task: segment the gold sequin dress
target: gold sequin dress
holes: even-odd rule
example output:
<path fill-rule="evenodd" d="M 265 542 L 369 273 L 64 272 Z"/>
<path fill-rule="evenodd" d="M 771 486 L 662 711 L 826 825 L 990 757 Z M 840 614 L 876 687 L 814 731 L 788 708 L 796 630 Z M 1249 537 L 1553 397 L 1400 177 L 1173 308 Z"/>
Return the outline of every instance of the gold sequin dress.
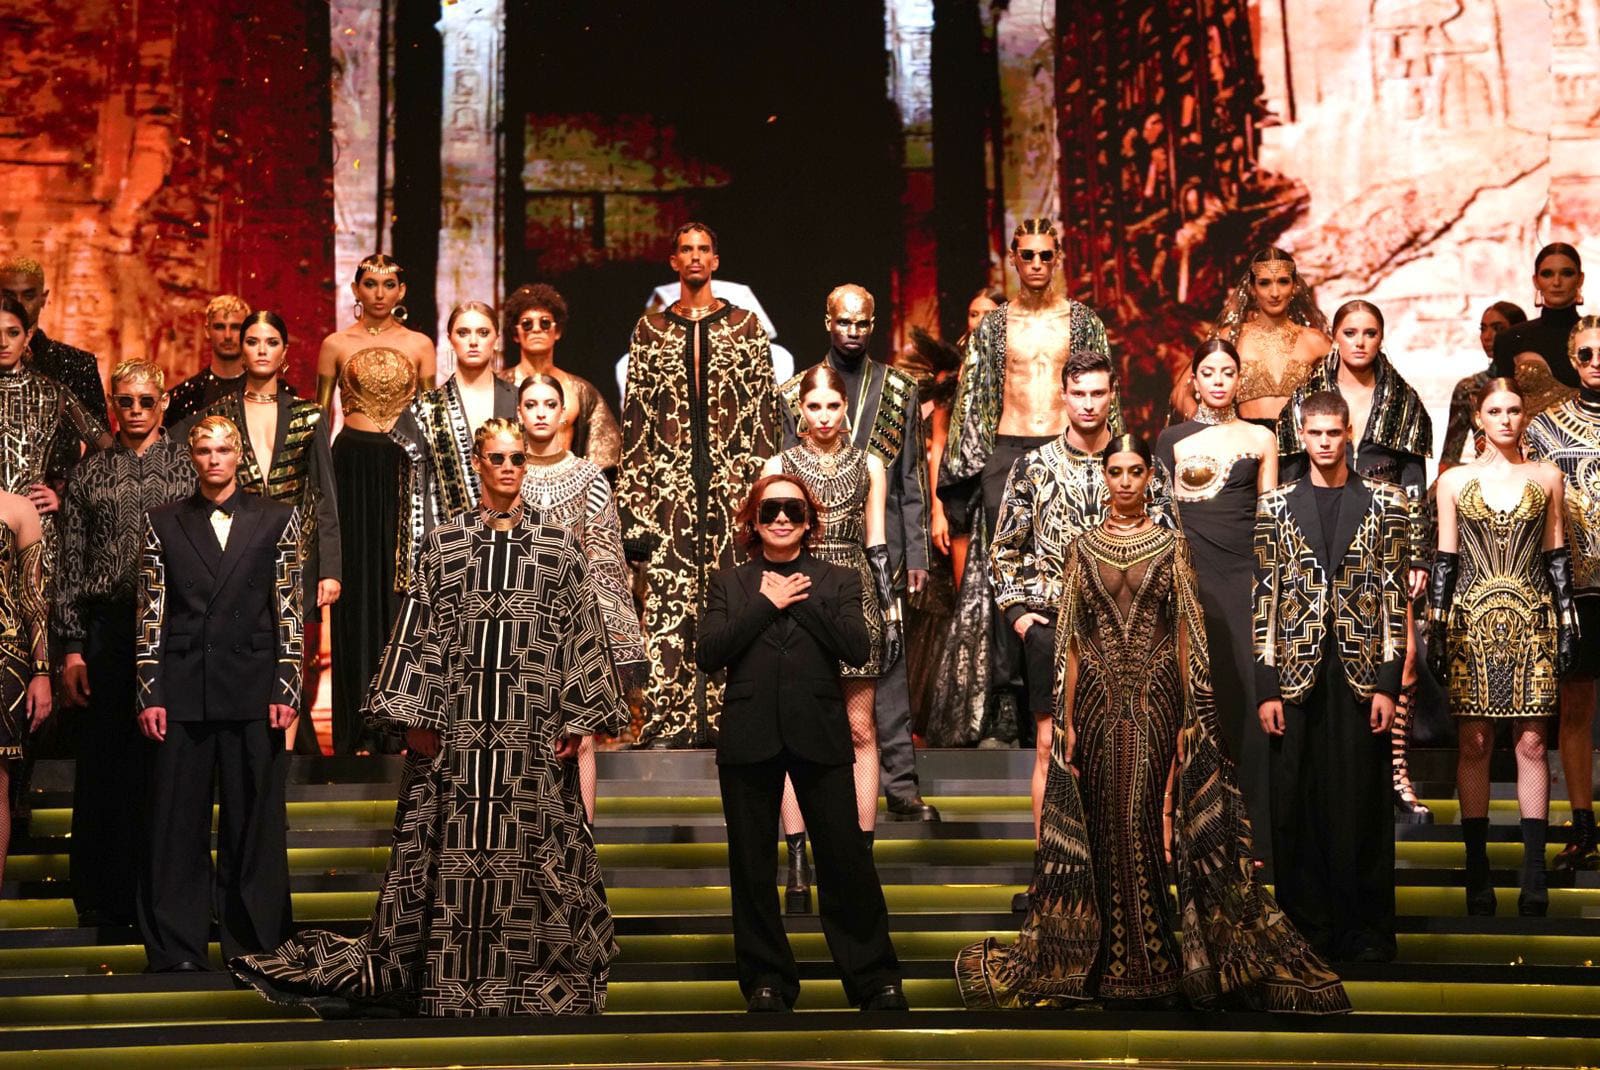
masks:
<path fill-rule="evenodd" d="M 44 566 L 45 546 L 42 540 L 23 550 L 18 549 L 15 533 L 9 525 L 0 522 L 0 760 L 21 757 L 28 732 L 25 697 L 32 674 L 32 659 L 35 651 L 43 649 L 48 617 L 44 597 L 45 575 Z"/>
<path fill-rule="evenodd" d="M 785 450 L 781 456 L 782 473 L 802 480 L 819 505 L 818 530 L 813 533 L 810 549 L 816 558 L 857 571 L 861 579 L 863 612 L 872 650 L 867 662 L 858 668 L 841 663 L 840 674 L 846 678 L 876 678 L 881 675 L 885 643 L 884 619 L 865 552 L 865 510 L 870 485 L 866 452 L 846 442 L 830 454 L 822 454 L 803 443 Z"/>
<path fill-rule="evenodd" d="M 1457 503 L 1460 573 L 1447 621 L 1447 685 L 1452 712 L 1457 716 L 1499 718 L 1548 716 L 1556 714 L 1559 687 L 1556 669 L 1557 627 L 1554 603 L 1541 556 L 1547 503 L 1543 487 L 1531 480 L 1525 482 L 1517 502 L 1510 509 L 1498 509 L 1485 502 L 1479 481 L 1473 477 L 1462 486 Z"/>

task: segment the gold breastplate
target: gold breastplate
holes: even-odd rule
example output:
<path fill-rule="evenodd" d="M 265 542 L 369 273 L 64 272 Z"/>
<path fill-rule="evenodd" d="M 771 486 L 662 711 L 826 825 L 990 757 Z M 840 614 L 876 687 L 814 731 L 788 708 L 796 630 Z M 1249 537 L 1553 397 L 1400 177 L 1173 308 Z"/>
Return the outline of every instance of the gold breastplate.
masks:
<path fill-rule="evenodd" d="M 416 395 L 418 379 L 415 367 L 403 353 L 387 347 L 370 347 L 357 352 L 345 361 L 340 373 L 340 391 L 345 413 L 365 415 L 385 430 L 390 428 Z"/>

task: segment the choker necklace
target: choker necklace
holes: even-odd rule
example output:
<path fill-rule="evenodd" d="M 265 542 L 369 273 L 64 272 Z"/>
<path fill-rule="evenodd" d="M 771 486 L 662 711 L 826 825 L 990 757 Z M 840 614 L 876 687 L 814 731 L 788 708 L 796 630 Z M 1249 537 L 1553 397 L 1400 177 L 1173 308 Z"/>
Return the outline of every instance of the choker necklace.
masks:
<path fill-rule="evenodd" d="M 258 403 L 275 403 L 278 397 L 278 392 L 268 394 L 246 389 L 243 392 L 243 396 L 246 401 Z"/>
<path fill-rule="evenodd" d="M 520 498 L 511 512 L 503 512 L 496 510 L 481 502 L 479 506 L 480 513 L 486 526 L 495 531 L 500 532 L 510 531 L 520 521 L 523 511 L 524 503 Z"/>
<path fill-rule="evenodd" d="M 838 456 L 844 448 L 844 442 L 836 435 L 833 448 L 825 451 L 818 448 L 809 437 L 804 440 L 806 448 L 816 457 L 818 465 L 825 477 L 831 477 L 837 474 L 838 464 Z"/>
<path fill-rule="evenodd" d="M 1220 411 L 1212 409 L 1202 402 L 1197 408 L 1194 418 L 1197 422 L 1210 425 L 1220 425 L 1230 423 L 1238 419 L 1236 403 L 1230 403 L 1226 409 Z"/>
<path fill-rule="evenodd" d="M 395 325 L 395 320 L 391 317 L 385 319 L 382 326 L 376 328 L 362 324 L 364 330 L 370 335 L 375 336 L 385 332 Z"/>
<path fill-rule="evenodd" d="M 1148 519 L 1147 514 L 1142 513 L 1131 517 L 1118 514 L 1113 511 L 1107 514 L 1103 521 L 1103 525 L 1112 530 L 1122 532 L 1132 532 L 1143 526 Z"/>
<path fill-rule="evenodd" d="M 687 307 L 680 302 L 675 302 L 672 306 L 672 311 L 680 317 L 693 321 L 697 321 L 706 317 L 719 309 L 721 303 L 715 299 L 710 305 Z"/>
<path fill-rule="evenodd" d="M 553 467 L 560 464 L 572 455 L 567 449 L 557 453 L 548 455 L 541 455 L 531 453 L 527 454 L 527 461 L 530 468 L 544 468 Z"/>

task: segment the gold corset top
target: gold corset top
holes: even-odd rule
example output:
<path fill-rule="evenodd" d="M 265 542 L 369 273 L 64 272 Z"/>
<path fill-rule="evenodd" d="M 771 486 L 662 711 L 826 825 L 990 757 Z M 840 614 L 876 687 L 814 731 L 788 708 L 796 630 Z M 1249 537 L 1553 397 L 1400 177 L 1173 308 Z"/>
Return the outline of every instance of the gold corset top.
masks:
<path fill-rule="evenodd" d="M 1288 397 L 1307 380 L 1314 366 L 1313 362 L 1296 360 L 1294 354 L 1302 327 L 1292 323 L 1282 330 L 1266 329 L 1249 322 L 1241 331 L 1239 341 L 1242 362 L 1236 399 L 1237 405 L 1268 397 Z M 1250 356 L 1244 356 L 1243 351 L 1247 338 L 1255 351 Z M 1275 363 L 1283 369 L 1275 376 L 1269 366 Z"/>
<path fill-rule="evenodd" d="M 1240 453 L 1227 458 L 1221 458 L 1201 453 L 1178 459 L 1175 464 L 1175 496 L 1184 501 L 1198 501 L 1213 497 L 1230 478 L 1236 465 L 1245 460 L 1259 460 L 1259 456 L 1249 453 Z"/>
<path fill-rule="evenodd" d="M 399 351 L 385 347 L 370 347 L 359 351 L 346 359 L 340 371 L 339 384 L 342 403 L 346 414 L 364 414 L 385 430 L 389 429 L 415 397 L 418 384 L 417 372 L 411 361 Z"/>

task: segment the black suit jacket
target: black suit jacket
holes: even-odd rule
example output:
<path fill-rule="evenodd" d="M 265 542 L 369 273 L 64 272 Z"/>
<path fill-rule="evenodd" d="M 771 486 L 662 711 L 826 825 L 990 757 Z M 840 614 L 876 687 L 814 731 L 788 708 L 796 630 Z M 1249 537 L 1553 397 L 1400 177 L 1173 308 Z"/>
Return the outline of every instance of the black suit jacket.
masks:
<path fill-rule="evenodd" d="M 182 721 L 265 719 L 272 703 L 299 707 L 302 617 L 299 513 L 288 505 L 236 489 L 233 520 L 226 548 L 220 548 L 210 522 L 211 503 L 199 494 L 148 511 L 140 583 L 140 629 L 136 644 L 140 709 L 165 706 L 169 720 Z"/>
<path fill-rule="evenodd" d="M 717 764 L 752 764 L 773 758 L 784 750 L 812 762 L 833 765 L 852 763 L 853 751 L 838 670 L 839 662 L 861 666 L 871 654 L 863 611 L 859 574 L 803 553 L 799 568 L 813 581 L 808 598 L 781 611 L 759 591 L 765 561 L 760 559 L 716 573 L 710 583 L 707 606 L 699 627 L 696 662 L 707 673 L 727 668 L 725 697 L 719 735 Z"/>

